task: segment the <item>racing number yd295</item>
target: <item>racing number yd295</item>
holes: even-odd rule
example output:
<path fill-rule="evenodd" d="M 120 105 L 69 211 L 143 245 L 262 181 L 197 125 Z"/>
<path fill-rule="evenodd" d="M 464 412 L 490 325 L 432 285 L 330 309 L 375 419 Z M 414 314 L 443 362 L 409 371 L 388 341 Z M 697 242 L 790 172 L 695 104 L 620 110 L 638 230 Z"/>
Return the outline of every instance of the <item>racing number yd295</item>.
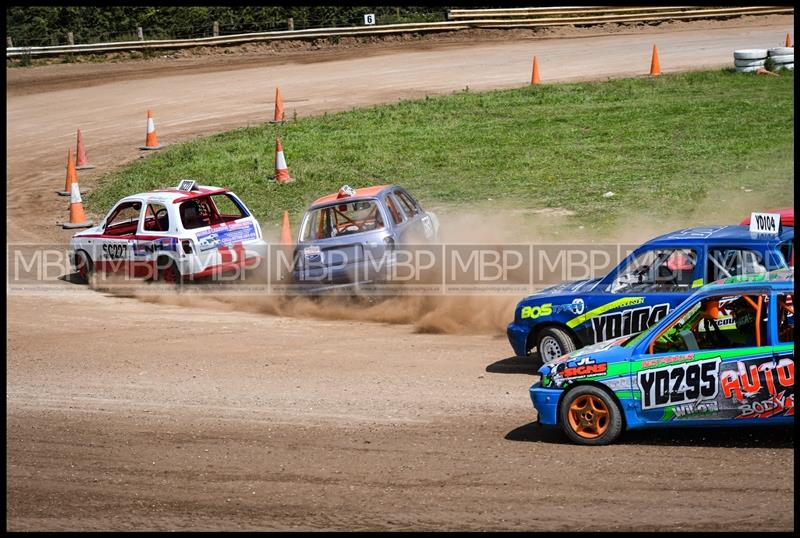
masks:
<path fill-rule="evenodd" d="M 696 401 L 700 399 L 711 399 L 716 397 L 718 389 L 718 370 L 721 359 L 718 357 L 713 359 L 663 368 L 643 371 L 638 372 L 638 382 L 641 393 L 641 404 L 643 410 Z"/>
<path fill-rule="evenodd" d="M 125 257 L 127 253 L 127 244 L 115 243 L 113 244 L 103 244 L 102 247 L 105 257 L 113 259 L 116 259 Z"/>

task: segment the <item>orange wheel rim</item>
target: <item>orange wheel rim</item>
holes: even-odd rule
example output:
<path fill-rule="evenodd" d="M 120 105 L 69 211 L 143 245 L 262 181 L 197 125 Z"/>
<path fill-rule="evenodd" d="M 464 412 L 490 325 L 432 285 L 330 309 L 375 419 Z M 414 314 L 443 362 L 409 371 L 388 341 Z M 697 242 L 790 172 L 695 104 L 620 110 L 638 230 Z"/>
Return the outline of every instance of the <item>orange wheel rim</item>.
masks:
<path fill-rule="evenodd" d="M 586 394 L 578 397 L 571 403 L 568 413 L 568 421 L 573 431 L 578 435 L 584 438 L 591 439 L 599 437 L 607 430 L 609 423 L 609 410 L 603 400 L 595 396 Z"/>

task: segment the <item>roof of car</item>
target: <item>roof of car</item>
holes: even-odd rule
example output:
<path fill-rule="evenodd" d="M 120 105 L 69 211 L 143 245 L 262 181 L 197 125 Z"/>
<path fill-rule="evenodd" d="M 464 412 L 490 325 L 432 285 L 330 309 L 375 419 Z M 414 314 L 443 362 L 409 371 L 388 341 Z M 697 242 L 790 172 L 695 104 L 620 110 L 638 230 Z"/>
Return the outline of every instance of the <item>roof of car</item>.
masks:
<path fill-rule="evenodd" d="M 356 200 L 367 198 L 374 198 L 381 194 L 383 191 L 398 186 L 396 185 L 380 185 L 376 186 L 372 186 L 355 189 L 355 195 L 344 197 L 347 201 Z M 312 207 L 329 203 L 342 199 L 338 197 L 339 191 L 334 193 L 320 197 L 311 204 Z"/>
<path fill-rule="evenodd" d="M 742 225 L 723 225 L 719 226 L 695 227 L 678 230 L 656 237 L 647 242 L 647 246 L 673 246 L 689 244 L 713 244 L 717 243 L 724 244 L 736 243 L 745 245 L 750 244 L 767 243 L 775 241 L 781 241 L 793 238 L 794 228 L 782 226 L 777 235 L 761 234 L 750 232 L 749 227 Z"/>
<path fill-rule="evenodd" d="M 178 203 L 190 199 L 215 194 L 230 192 L 228 189 L 211 186 L 198 186 L 191 191 L 180 190 L 176 188 L 158 189 L 151 191 L 139 193 L 125 197 L 121 201 L 130 199 L 131 200 L 139 199 L 145 197 L 162 201 L 166 203 Z"/>

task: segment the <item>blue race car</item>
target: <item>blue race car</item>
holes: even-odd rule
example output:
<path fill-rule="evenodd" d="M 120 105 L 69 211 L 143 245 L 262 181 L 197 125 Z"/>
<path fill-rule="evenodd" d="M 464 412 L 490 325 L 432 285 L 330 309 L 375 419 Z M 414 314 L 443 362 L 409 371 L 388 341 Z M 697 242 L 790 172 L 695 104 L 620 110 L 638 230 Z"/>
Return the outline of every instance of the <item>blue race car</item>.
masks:
<path fill-rule="evenodd" d="M 605 277 L 559 284 L 527 297 L 517 304 L 513 322 L 508 325 L 507 335 L 516 356 L 529 356 L 535 347 L 544 363 L 585 346 L 640 332 L 662 319 L 696 289 L 705 283 L 741 274 L 765 272 L 793 266 L 793 239 L 793 218 L 782 218 L 771 234 L 751 232 L 747 225 L 733 225 L 682 229 L 654 238 L 636 249 Z"/>
<path fill-rule="evenodd" d="M 586 445 L 602 445 L 614 441 L 623 430 L 669 426 L 713 426 L 794 424 L 794 353 L 793 270 L 749 276 L 731 277 L 700 289 L 658 323 L 642 333 L 586 347 L 542 366 L 539 370 L 542 379 L 531 387 L 530 394 L 541 425 L 559 425 L 572 441 Z"/>

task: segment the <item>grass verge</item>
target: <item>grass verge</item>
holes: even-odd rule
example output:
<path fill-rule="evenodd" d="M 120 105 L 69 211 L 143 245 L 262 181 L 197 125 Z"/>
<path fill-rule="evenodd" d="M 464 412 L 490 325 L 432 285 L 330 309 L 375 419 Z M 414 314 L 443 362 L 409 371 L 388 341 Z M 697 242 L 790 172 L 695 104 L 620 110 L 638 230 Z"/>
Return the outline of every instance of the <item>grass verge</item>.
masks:
<path fill-rule="evenodd" d="M 240 196 L 263 224 L 279 222 L 283 211 L 289 209 L 294 221 L 308 203 L 346 183 L 356 188 L 373 184 L 398 183 L 408 188 L 425 206 L 485 203 L 524 208 L 560 207 L 575 212 L 572 221 L 602 229 L 613 225 L 631 211 L 670 218 L 692 212 L 722 191 L 756 191 L 775 206 L 793 205 L 793 72 L 783 71 L 780 77 L 766 77 L 720 70 L 596 82 L 540 85 L 485 93 L 462 91 L 449 95 L 306 118 L 281 125 L 266 124 L 240 129 L 176 145 L 103 177 L 98 189 L 85 198 L 91 212 L 105 213 L 121 196 L 177 184 L 180 177 L 197 179 L 199 183 L 228 187 Z M 278 185 L 268 179 L 273 175 L 275 139 L 280 135 L 294 184 Z"/>

